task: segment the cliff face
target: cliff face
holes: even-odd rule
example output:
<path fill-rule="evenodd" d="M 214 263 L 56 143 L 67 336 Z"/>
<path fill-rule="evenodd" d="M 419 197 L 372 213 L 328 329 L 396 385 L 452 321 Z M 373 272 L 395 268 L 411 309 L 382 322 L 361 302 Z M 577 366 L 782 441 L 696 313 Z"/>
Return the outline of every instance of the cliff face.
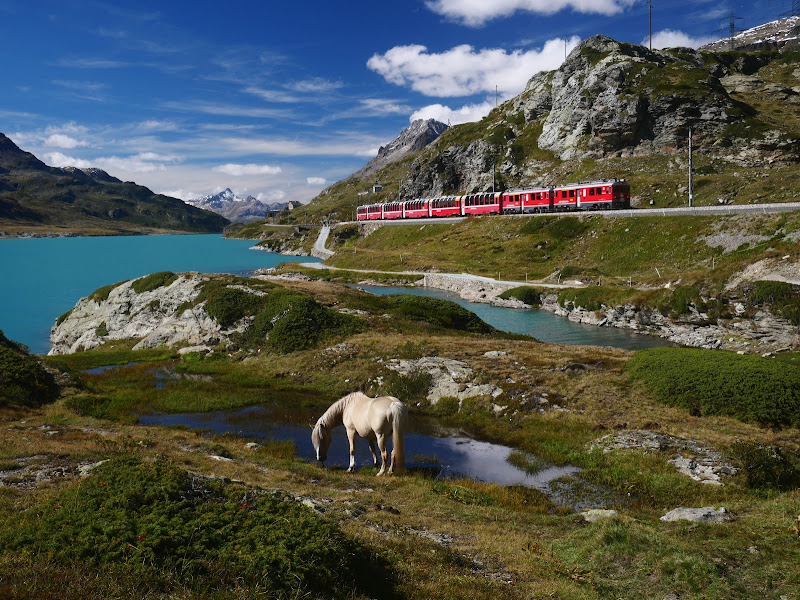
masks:
<path fill-rule="evenodd" d="M 777 54 L 705 53 L 686 48 L 651 51 L 642 46 L 621 43 L 604 36 L 594 36 L 577 46 L 558 70 L 534 75 L 522 94 L 498 107 L 479 124 L 471 124 L 449 131 L 416 157 L 402 190 L 403 197 L 492 190 L 492 169 L 495 165 L 497 188 L 556 183 L 561 161 L 600 158 L 662 155 L 685 152 L 690 126 L 695 150 L 738 164 L 795 164 L 800 158 L 798 127 L 800 120 L 800 90 L 795 63 Z"/>

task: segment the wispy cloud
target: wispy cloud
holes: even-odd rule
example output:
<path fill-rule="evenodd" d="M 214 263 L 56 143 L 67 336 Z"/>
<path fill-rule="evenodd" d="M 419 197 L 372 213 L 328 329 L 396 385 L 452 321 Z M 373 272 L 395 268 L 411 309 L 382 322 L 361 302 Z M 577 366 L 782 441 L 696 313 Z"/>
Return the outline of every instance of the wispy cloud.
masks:
<path fill-rule="evenodd" d="M 366 143 L 362 141 L 335 141 L 311 140 L 304 142 L 296 140 L 276 139 L 270 140 L 246 138 L 229 138 L 218 139 L 219 144 L 231 151 L 242 153 L 287 156 L 370 156 L 375 155 L 371 148 L 374 144 Z"/>
<path fill-rule="evenodd" d="M 323 177 L 319 177 L 313 176 L 311 177 L 307 177 L 306 180 L 307 184 L 313 186 L 320 186 L 325 185 L 327 180 Z"/>
<path fill-rule="evenodd" d="M 228 104 L 218 104 L 204 101 L 186 102 L 171 101 L 164 103 L 163 107 L 181 112 L 206 114 L 224 116 L 263 118 L 269 119 L 276 118 L 282 119 L 294 117 L 293 111 L 287 109 L 265 108 Z"/>
<path fill-rule="evenodd" d="M 461 97 L 498 90 L 505 94 L 515 94 L 521 92 L 530 77 L 539 71 L 556 69 L 564 61 L 564 42 L 560 39 L 553 39 L 546 42 L 542 48 L 527 51 L 515 50 L 511 52 L 501 49 L 491 49 L 475 50 L 471 45 L 460 45 L 441 53 L 430 53 L 426 47 L 421 45 L 397 46 L 380 55 L 373 55 L 367 63 L 368 68 L 380 74 L 389 82 L 402 86 L 409 86 L 414 90 L 428 96 L 445 97 Z M 574 36 L 567 45 L 572 48 L 581 40 Z"/>
<path fill-rule="evenodd" d="M 145 153 L 124 157 L 117 156 L 101 157 L 88 160 L 66 155 L 60 152 L 44 153 L 44 161 L 51 166 L 59 167 L 98 168 L 111 172 L 146 173 L 165 170 L 168 164 L 178 161 L 177 157 L 160 155 L 155 153 Z"/>
<path fill-rule="evenodd" d="M 237 164 L 229 163 L 212 168 L 213 171 L 237 177 L 249 175 L 271 175 L 280 174 L 283 170 L 278 166 L 251 164 Z"/>
<path fill-rule="evenodd" d="M 608 15 L 615 15 L 632 6 L 638 0 L 494 0 L 490 1 L 482 0 L 429 0 L 425 5 L 432 11 L 454 21 L 470 27 L 479 27 L 493 19 L 509 17 L 518 12 L 525 12 L 543 15 L 550 15 L 568 9 L 581 13 Z"/>

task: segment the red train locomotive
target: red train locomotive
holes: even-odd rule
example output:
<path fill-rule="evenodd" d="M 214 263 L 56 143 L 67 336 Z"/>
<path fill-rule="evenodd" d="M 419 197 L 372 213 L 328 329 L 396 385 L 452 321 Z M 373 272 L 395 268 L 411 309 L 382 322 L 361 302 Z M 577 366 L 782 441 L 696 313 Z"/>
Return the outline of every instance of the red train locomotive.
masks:
<path fill-rule="evenodd" d="M 397 219 L 411 219 L 456 216 L 536 213 L 570 211 L 610 210 L 630 208 L 630 186 L 627 181 L 614 179 L 547 187 L 542 187 L 502 192 L 493 192 L 410 200 L 358 206 L 357 217 L 358 221 Z"/>

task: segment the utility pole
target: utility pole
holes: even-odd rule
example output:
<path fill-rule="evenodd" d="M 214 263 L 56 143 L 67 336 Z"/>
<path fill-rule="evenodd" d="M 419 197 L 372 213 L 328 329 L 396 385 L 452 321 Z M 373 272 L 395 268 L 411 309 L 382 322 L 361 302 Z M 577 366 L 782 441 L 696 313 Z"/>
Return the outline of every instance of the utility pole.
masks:
<path fill-rule="evenodd" d="M 652 52 L 652 0 L 648 0 L 649 8 L 649 48 Z"/>
<path fill-rule="evenodd" d="M 744 18 L 735 16 L 735 11 L 731 9 L 729 17 L 722 19 L 723 23 L 727 19 L 728 23 L 727 26 L 716 31 L 728 34 L 729 51 L 733 51 L 735 48 L 734 38 L 736 34 L 742 30 L 736 26 L 736 21 Z"/>
<path fill-rule="evenodd" d="M 566 33 L 564 37 L 565 45 L 565 61 L 567 58 L 567 37 Z"/>
<path fill-rule="evenodd" d="M 693 194 L 693 178 L 692 155 L 692 129 L 693 128 L 689 127 L 688 138 L 688 151 L 689 157 L 688 164 L 689 172 L 688 187 L 689 207 L 692 208 Z"/>

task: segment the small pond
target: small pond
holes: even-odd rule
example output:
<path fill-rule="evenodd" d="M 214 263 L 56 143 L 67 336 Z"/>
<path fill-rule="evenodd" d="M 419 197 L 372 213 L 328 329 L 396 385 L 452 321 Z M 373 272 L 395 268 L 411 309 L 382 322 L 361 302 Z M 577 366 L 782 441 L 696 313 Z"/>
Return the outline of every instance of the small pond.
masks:
<path fill-rule="evenodd" d="M 509 463 L 508 459 L 513 449 L 507 446 L 474 440 L 461 433 L 454 435 L 443 432 L 434 420 L 413 419 L 411 430 L 405 436 L 406 468 L 434 469 L 440 478 L 462 477 L 503 485 L 521 485 L 537 489 L 548 495 L 552 501 L 578 509 L 597 505 L 598 493 L 575 493 L 574 477 L 581 469 L 574 466 L 553 466 L 531 457 L 540 468 L 533 473 Z M 202 413 L 156 414 L 141 416 L 138 422 L 148 425 L 179 426 L 208 431 L 218 435 L 231 434 L 254 439 L 268 439 L 293 442 L 299 457 L 310 462 L 316 460 L 310 438 L 312 417 L 308 417 L 306 422 L 273 422 L 282 418 L 263 405 L 234 411 L 221 411 Z M 326 465 L 347 468 L 349 461 L 349 447 L 344 428 L 338 426 L 333 432 L 333 440 Z M 366 440 L 356 438 L 356 469 L 373 464 Z M 580 487 L 585 488 L 586 482 L 581 482 Z"/>

